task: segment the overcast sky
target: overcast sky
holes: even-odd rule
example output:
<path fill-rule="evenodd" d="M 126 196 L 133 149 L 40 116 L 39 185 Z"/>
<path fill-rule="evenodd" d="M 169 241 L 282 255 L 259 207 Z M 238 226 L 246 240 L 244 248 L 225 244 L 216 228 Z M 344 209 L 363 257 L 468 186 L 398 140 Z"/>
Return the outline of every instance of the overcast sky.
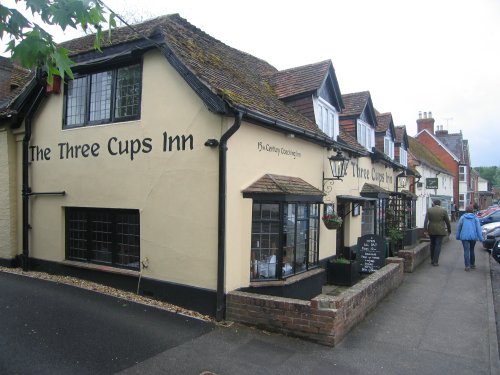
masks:
<path fill-rule="evenodd" d="M 432 111 L 437 125 L 442 125 L 451 133 L 462 132 L 465 139 L 469 140 L 472 166 L 500 166 L 500 0 L 337 0 L 304 2 L 261 0 L 246 2 L 219 0 L 204 1 L 184 0 L 103 0 L 112 10 L 129 18 L 143 19 L 166 14 L 178 13 L 194 25 L 230 46 L 259 57 L 279 69 L 283 69 L 331 59 L 343 94 L 369 90 L 375 107 L 379 112 L 391 112 L 396 125 L 406 125 L 408 134 L 412 136 L 416 135 L 416 121 L 419 111 Z M 77 36 L 73 32 L 64 36 L 58 35 L 55 40 L 60 41 Z M 6 5 L 11 1 L 1 1 Z"/>

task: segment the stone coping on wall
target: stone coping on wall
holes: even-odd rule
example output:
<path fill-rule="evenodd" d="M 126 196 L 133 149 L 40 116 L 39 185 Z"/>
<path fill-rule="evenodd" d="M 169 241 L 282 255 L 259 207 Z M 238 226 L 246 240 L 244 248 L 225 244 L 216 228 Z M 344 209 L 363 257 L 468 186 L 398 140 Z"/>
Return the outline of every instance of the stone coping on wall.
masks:
<path fill-rule="evenodd" d="M 321 294 L 309 301 L 236 291 L 228 293 L 226 316 L 227 320 L 256 326 L 260 328 L 307 339 L 323 344 L 333 346 L 340 342 L 345 335 L 358 323 L 389 293 L 397 288 L 403 280 L 403 258 L 386 258 L 387 265 L 381 269 L 376 271 L 336 296 L 332 296 Z"/>

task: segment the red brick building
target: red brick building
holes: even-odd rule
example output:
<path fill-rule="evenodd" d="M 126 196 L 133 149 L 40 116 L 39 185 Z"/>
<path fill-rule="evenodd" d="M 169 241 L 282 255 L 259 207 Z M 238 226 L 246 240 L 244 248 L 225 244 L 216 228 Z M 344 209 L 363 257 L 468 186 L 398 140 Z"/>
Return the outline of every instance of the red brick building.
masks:
<path fill-rule="evenodd" d="M 467 206 L 474 203 L 477 196 L 477 187 L 475 190 L 472 176 L 468 141 L 464 139 L 462 133 L 449 133 L 440 126 L 435 129 L 435 120 L 432 116 L 432 112 L 419 113 L 417 121 L 417 134 L 415 138 L 427 147 L 446 167 L 454 176 L 454 190 L 453 199 L 460 211 L 464 211 Z"/>

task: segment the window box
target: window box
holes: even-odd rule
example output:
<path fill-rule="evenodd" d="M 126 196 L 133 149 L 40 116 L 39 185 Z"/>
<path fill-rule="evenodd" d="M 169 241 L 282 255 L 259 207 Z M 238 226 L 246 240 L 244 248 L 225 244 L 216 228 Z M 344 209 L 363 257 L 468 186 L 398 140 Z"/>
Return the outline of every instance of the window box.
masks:
<path fill-rule="evenodd" d="M 327 263 L 327 283 L 329 284 L 345 286 L 351 286 L 355 284 L 359 279 L 360 275 L 359 274 L 358 261 L 351 261 L 339 262 L 338 260 L 334 260 Z"/>

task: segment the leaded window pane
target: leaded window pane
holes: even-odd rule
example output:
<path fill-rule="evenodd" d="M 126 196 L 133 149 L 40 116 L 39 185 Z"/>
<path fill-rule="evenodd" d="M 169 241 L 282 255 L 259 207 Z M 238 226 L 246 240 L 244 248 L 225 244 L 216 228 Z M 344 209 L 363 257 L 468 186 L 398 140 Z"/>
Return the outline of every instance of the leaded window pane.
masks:
<path fill-rule="evenodd" d="M 117 74 L 116 102 L 115 105 L 115 117 L 118 118 L 135 116 L 139 114 L 140 106 L 141 80 L 141 69 L 139 65 L 118 69 Z"/>
<path fill-rule="evenodd" d="M 86 106 L 87 77 L 83 77 L 72 80 L 68 82 L 67 90 L 66 111 L 66 126 L 72 127 L 84 124 L 85 120 Z"/>
<path fill-rule="evenodd" d="M 90 121 L 101 121 L 110 119 L 111 99 L 112 75 L 112 71 L 102 72 L 103 73 L 93 74 L 91 77 L 90 111 Z"/>
<path fill-rule="evenodd" d="M 73 260 L 86 261 L 95 263 L 106 264 L 140 270 L 140 225 L 139 212 L 134 210 L 79 208 L 67 208 L 67 258 Z"/>
<path fill-rule="evenodd" d="M 318 265 L 319 231 L 319 208 L 318 204 L 296 203 L 283 203 L 278 204 L 260 203 L 254 203 L 252 211 L 251 262 L 251 280 L 266 279 L 275 279 L 281 277 L 287 277 L 296 273 L 305 271 Z M 282 220 L 279 220 L 279 212 L 282 212 Z"/>
<path fill-rule="evenodd" d="M 68 216 L 68 245 L 69 247 L 68 256 L 73 259 L 86 260 L 87 242 L 87 214 L 84 212 L 79 212 L 71 211 Z"/>
<path fill-rule="evenodd" d="M 125 266 L 135 268 L 139 268 L 140 244 L 140 228 L 138 215 L 134 214 L 118 214 L 116 222 L 116 235 L 117 247 L 116 252 L 117 256 L 116 263 Z"/>

